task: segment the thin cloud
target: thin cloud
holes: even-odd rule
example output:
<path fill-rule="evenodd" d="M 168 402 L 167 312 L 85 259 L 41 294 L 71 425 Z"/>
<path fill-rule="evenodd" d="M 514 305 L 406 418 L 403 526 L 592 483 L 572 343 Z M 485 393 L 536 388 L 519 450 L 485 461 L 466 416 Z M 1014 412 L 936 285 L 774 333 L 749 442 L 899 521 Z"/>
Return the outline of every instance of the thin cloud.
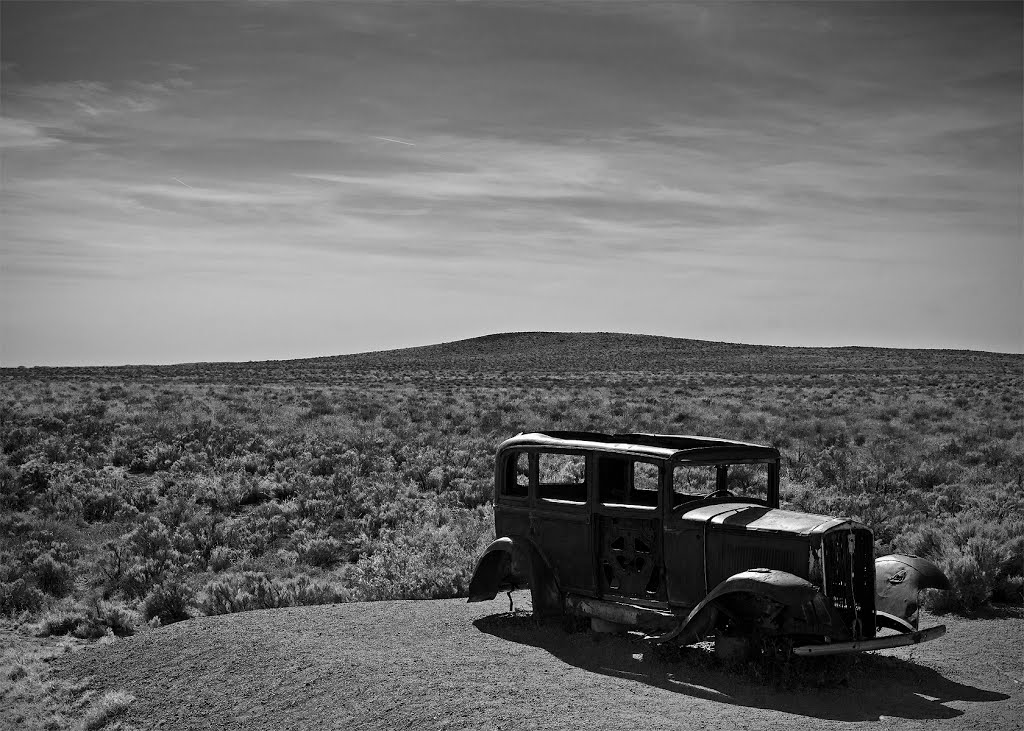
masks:
<path fill-rule="evenodd" d="M 410 142 L 390 137 L 379 136 L 375 136 L 372 138 L 379 140 L 400 144 L 410 146 L 415 146 L 415 143 Z"/>
<path fill-rule="evenodd" d="M 165 199 L 169 201 L 179 201 L 212 204 L 250 206 L 289 206 L 308 202 L 315 198 L 299 190 L 275 186 L 267 186 L 257 189 L 214 187 L 188 184 L 177 178 L 173 178 L 181 185 L 174 185 L 155 183 L 126 185 L 123 189 L 125 195 L 137 199 Z"/>
<path fill-rule="evenodd" d="M 128 113 L 153 111 L 160 105 L 157 96 L 152 93 L 156 87 L 151 84 L 136 84 L 135 88 L 118 90 L 103 81 L 77 81 L 15 86 L 5 94 L 15 101 L 29 100 L 43 103 L 48 110 L 56 113 L 79 112 L 94 118 L 104 116 Z"/>
<path fill-rule="evenodd" d="M 60 140 L 48 135 L 40 128 L 30 122 L 10 117 L 0 117 L 0 149 L 29 149 L 48 148 L 60 144 Z"/>

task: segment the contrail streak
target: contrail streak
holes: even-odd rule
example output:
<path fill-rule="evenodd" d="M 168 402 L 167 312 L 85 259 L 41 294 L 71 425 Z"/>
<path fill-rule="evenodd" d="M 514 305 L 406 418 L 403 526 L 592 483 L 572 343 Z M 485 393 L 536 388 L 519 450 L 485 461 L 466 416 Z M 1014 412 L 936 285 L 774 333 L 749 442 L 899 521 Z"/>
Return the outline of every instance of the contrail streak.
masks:
<path fill-rule="evenodd" d="M 393 138 L 387 137 L 377 136 L 372 137 L 375 139 L 392 142 L 405 145 L 411 146 L 415 146 L 415 143 L 413 143 Z"/>
<path fill-rule="evenodd" d="M 195 189 L 190 185 L 179 179 L 175 177 L 172 179 L 184 186 L 189 188 L 191 189 Z"/>

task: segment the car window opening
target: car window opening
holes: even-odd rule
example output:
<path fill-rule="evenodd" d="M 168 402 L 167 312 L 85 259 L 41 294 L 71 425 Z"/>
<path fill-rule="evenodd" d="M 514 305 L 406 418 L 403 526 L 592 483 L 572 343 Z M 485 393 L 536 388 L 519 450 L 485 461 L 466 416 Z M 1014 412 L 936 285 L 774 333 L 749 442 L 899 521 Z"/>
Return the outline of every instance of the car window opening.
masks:
<path fill-rule="evenodd" d="M 541 452 L 538 456 L 538 490 L 537 495 L 539 499 L 563 501 L 582 504 L 587 502 L 586 457 L 581 454 L 570 454 Z"/>

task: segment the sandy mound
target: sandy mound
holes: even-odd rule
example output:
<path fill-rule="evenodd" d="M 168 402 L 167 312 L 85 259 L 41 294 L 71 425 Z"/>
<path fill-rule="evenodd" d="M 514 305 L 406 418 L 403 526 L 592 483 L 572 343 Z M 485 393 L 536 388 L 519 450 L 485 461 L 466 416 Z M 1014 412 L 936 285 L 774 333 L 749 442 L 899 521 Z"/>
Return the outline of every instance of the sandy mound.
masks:
<path fill-rule="evenodd" d="M 97 688 L 124 688 L 137 697 L 127 720 L 142 727 L 252 729 L 319 728 L 400 728 L 703 729 L 846 728 L 889 720 L 903 728 L 1021 728 L 1024 631 L 1024 612 L 1004 612 L 1001 618 L 969 621 L 946 617 L 950 634 L 930 644 L 864 657 L 854 666 L 847 686 L 820 690 L 779 691 L 715 669 L 702 660 L 663 661 L 636 637 L 599 637 L 500 613 L 508 608 L 504 598 L 472 606 L 460 600 L 364 603 L 271 610 L 190 620 L 108 645 L 98 645 L 60 658 L 55 671 L 66 679 L 93 675 Z M 519 595 L 516 606 L 527 606 L 528 597 Z"/>

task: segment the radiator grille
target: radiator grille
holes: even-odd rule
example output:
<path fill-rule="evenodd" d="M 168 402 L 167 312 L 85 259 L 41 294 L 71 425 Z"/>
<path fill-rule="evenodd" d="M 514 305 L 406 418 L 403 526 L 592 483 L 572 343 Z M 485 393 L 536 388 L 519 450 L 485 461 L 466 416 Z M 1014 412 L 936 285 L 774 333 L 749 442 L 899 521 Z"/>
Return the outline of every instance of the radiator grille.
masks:
<path fill-rule="evenodd" d="M 733 547 L 721 557 L 723 568 L 723 575 L 728 576 L 753 568 L 769 568 L 788 572 L 800 576 L 806 576 L 807 566 L 806 543 L 796 549 L 788 547 L 769 547 L 761 545 L 752 546 L 740 545 Z"/>
<path fill-rule="evenodd" d="M 875 632 L 874 609 L 874 571 L 872 534 L 868 529 L 852 529 L 854 543 L 852 555 L 849 544 L 850 529 L 838 529 L 823 536 L 825 578 L 823 588 L 851 631 L 855 630 L 856 619 L 860 624 L 859 637 L 873 637 Z"/>

